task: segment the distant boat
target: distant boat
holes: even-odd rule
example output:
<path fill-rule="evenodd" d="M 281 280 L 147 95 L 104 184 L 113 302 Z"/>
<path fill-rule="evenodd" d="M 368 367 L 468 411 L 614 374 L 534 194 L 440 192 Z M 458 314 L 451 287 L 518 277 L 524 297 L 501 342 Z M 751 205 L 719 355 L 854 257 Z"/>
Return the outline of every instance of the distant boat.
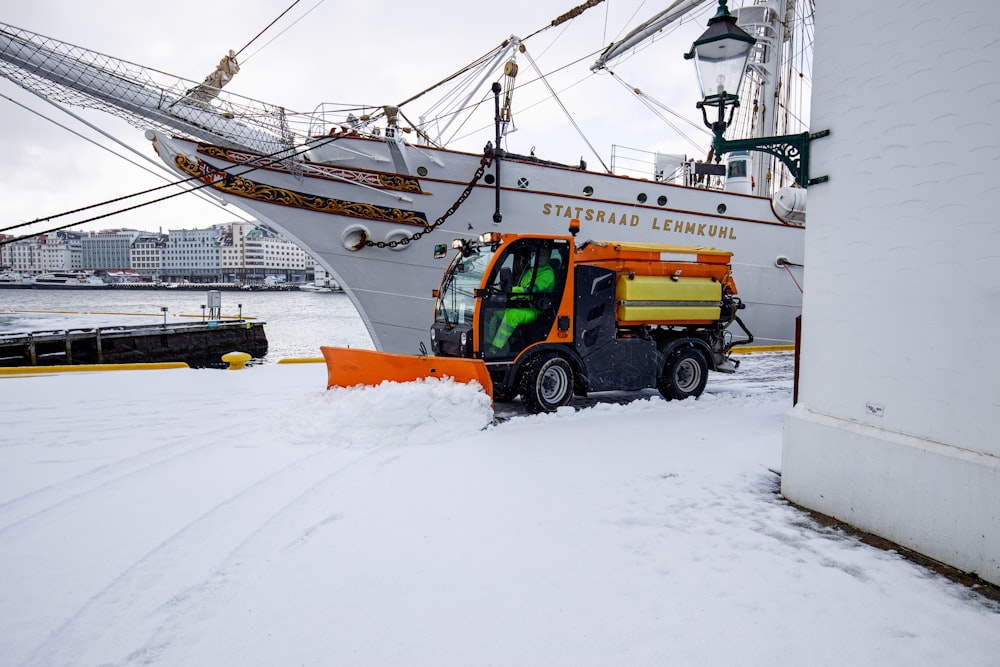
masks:
<path fill-rule="evenodd" d="M 311 282 L 302 284 L 298 286 L 299 291 L 326 293 L 331 292 L 341 292 L 342 290 L 337 282 L 330 277 L 317 274 L 316 279 Z M 318 271 L 322 271 L 320 268 Z"/>
<path fill-rule="evenodd" d="M 20 273 L 10 270 L 1 272 L 0 273 L 0 288 L 29 288 L 31 285 L 31 279 L 25 277 Z"/>
<path fill-rule="evenodd" d="M 336 291 L 331 287 L 320 285 L 313 283 L 306 283 L 298 286 L 299 291 L 318 293 L 330 293 Z"/>
<path fill-rule="evenodd" d="M 57 272 L 53 273 L 40 274 L 32 279 L 30 285 L 33 289 L 104 289 L 109 288 L 109 284 L 99 277 L 89 274 L 69 272 Z"/>
<path fill-rule="evenodd" d="M 238 67 L 232 55 L 223 59 L 217 77 L 202 83 L 163 79 L 156 71 L 11 26 L 0 24 L 0 74 L 41 96 L 125 116 L 146 132 L 160 158 L 184 178 L 198 178 L 208 191 L 283 232 L 322 264 L 354 303 L 378 350 L 412 354 L 428 341 L 433 312 L 432 290 L 438 286 L 445 265 L 434 251 L 457 238 L 474 238 L 484 231 L 563 234 L 571 218 L 581 219 L 584 238 L 614 241 L 707 245 L 734 252 L 733 273 L 747 311 L 743 317 L 759 345 L 792 344 L 801 307 L 804 254 L 805 189 L 791 186 L 780 166 L 745 155 L 732 155 L 724 166 L 659 154 L 635 176 L 608 169 L 588 170 L 585 163 L 563 164 L 502 150 L 506 134 L 514 130 L 509 102 L 516 88 L 519 56 L 533 64 L 522 40 L 513 36 L 478 62 L 441 81 L 447 89 L 460 78 L 472 85 L 454 106 L 487 110 L 498 122 L 483 154 L 447 149 L 446 143 L 464 122 L 450 107 L 437 116 L 424 116 L 411 105 L 422 93 L 397 106 L 331 107 L 307 115 L 221 91 Z M 790 105 L 808 98 L 798 91 L 812 63 L 787 68 L 788 57 L 811 52 L 812 0 L 749 1 L 738 12 L 741 25 L 758 39 L 744 84 L 756 87 L 742 96 L 749 123 L 733 123 L 732 138 L 802 131 L 805 117 Z M 706 0 L 679 0 L 603 53 L 594 70 L 663 34 L 664 28 L 703 4 Z M 614 113 L 615 100 L 601 100 L 608 109 L 608 123 L 630 122 Z M 494 98 L 480 104 L 492 80 Z M 575 11 L 553 20 L 552 27 L 564 23 Z"/>

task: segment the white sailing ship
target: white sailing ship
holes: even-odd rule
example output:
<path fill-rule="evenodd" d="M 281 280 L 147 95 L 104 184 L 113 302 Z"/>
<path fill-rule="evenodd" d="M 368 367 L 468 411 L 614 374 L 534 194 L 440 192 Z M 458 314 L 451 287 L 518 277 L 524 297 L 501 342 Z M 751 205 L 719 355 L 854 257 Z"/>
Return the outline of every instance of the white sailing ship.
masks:
<path fill-rule="evenodd" d="M 432 290 L 438 286 L 445 263 L 435 250 L 455 238 L 473 238 L 486 231 L 564 234 L 571 219 L 581 220 L 584 238 L 710 246 L 732 251 L 735 279 L 747 309 L 744 319 L 759 345 L 790 344 L 801 305 L 804 189 L 778 187 L 790 181 L 781 166 L 746 154 L 728 157 L 729 179 L 722 179 L 695 161 L 657 156 L 642 177 L 587 169 L 585 164 L 565 165 L 503 151 L 520 57 L 531 61 L 524 41 L 513 36 L 477 64 L 480 70 L 460 69 L 472 92 L 460 100 L 448 89 L 455 108 L 437 107 L 442 116 L 411 115 L 410 103 L 367 110 L 325 106 L 310 114 L 299 114 L 220 90 L 239 68 L 230 54 L 204 83 L 156 80 L 159 72 L 0 23 L 0 73 L 29 90 L 64 103 L 94 107 L 122 115 L 143 129 L 163 161 L 179 174 L 279 230 L 316 257 L 354 303 L 378 349 L 413 354 L 427 341 L 432 317 Z M 746 80 L 756 90 L 742 93 L 746 115 L 740 135 L 762 135 L 805 130 L 778 100 L 793 88 L 787 56 L 812 47 L 802 37 L 812 20 L 811 9 L 791 0 L 765 0 L 734 11 L 742 27 L 759 39 Z M 472 102 L 492 87 L 496 125 L 483 154 L 450 150 L 443 139 L 460 116 L 453 110 L 482 107 Z M 707 0 L 681 0 L 604 52 L 594 67 L 597 71 Z"/>

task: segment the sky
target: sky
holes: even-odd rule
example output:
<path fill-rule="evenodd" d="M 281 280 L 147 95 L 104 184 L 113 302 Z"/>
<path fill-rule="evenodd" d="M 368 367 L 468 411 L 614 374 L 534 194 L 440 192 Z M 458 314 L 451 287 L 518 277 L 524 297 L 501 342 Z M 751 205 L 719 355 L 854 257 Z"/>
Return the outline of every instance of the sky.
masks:
<path fill-rule="evenodd" d="M 185 370 L 76 373 L 0 378 L 0 404 L 8 406 L 0 439 L 0 650 L 6 665 L 488 665 L 520 667 L 562 665 L 995 665 L 1000 651 L 1000 605 L 902 557 L 815 522 L 779 496 L 783 415 L 791 408 L 792 354 L 748 356 L 735 376 L 713 374 L 701 399 L 669 403 L 648 392 L 629 403 L 591 402 L 532 417 L 489 401 L 475 386 L 436 381 L 327 390 L 324 364 L 270 364 L 239 370 Z"/>
<path fill-rule="evenodd" d="M 330 0 L 302 0 L 259 39 L 251 41 L 291 4 L 251 0 L 206 14 L 204 2 L 176 0 L 151 13 L 133 2 L 107 0 L 70 4 L 45 0 L 5 7 L 3 22 L 188 79 L 200 82 L 230 49 L 241 53 L 241 70 L 226 89 L 297 111 L 311 111 L 324 102 L 383 104 L 400 102 L 487 52 L 511 35 L 530 35 L 573 6 L 517 0 L 497 5 L 498 13 L 489 15 L 482 5 L 431 0 L 424 2 L 337 3 Z M 164 181 L 45 120 L 46 116 L 90 137 L 100 136 L 6 79 L 0 79 L 0 149 L 6 158 L 0 165 L 0 227 L 26 222 L 162 185 Z M 612 144 L 703 157 L 703 153 L 650 112 L 609 75 L 591 76 L 589 66 L 602 48 L 665 7 L 667 3 L 608 0 L 569 24 L 546 31 L 528 42 L 528 52 L 545 72 L 580 59 L 553 79 L 560 96 L 602 159 L 609 163 Z M 705 27 L 708 2 L 700 15 L 677 30 L 677 35 L 614 65 L 617 76 L 700 125 L 695 107 L 698 91 L 693 66 L 681 57 Z M 592 166 L 599 164 L 562 113 L 538 108 L 515 112 L 516 131 L 507 148 L 525 154 L 535 147 L 540 157 L 575 164 L 582 156 Z M 238 211 L 219 208 L 188 194 L 168 201 L 89 223 L 79 229 L 122 227 L 152 230 L 202 227 L 236 219 Z M 103 113 L 75 111 L 150 158 L 153 151 L 140 130 Z M 466 139 L 458 148 L 479 152 L 494 132 L 489 128 Z M 671 117 L 688 135 L 707 150 L 707 132 Z M 37 231 L 83 218 L 64 217 L 19 231 Z M 526 58 L 519 59 L 521 79 L 532 71 Z M 130 158 L 154 169 L 144 159 L 129 153 Z"/>

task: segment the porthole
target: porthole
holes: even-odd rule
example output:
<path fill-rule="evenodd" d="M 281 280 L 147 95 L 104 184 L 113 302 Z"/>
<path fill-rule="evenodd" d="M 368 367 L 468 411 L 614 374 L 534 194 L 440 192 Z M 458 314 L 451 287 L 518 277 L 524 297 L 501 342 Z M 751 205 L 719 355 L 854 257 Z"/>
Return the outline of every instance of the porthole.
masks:
<path fill-rule="evenodd" d="M 493 184 L 495 181 L 495 176 L 492 174 L 486 174 L 484 177 L 484 181 L 488 184 Z"/>
<path fill-rule="evenodd" d="M 390 249 L 397 251 L 402 250 L 408 247 L 408 241 L 405 243 L 400 243 L 405 239 L 409 239 L 412 235 L 408 232 L 404 230 L 395 230 L 386 235 L 386 242 L 390 243 L 395 241 L 398 245 L 390 246 Z"/>
<path fill-rule="evenodd" d="M 518 179 L 517 184 L 518 188 L 522 189 L 526 189 L 529 185 L 529 181 L 526 177 L 522 177 Z"/>
<path fill-rule="evenodd" d="M 726 212 L 727 208 L 726 204 L 722 203 L 724 204 L 719 204 L 717 208 L 717 212 L 720 214 L 724 214 Z"/>
<path fill-rule="evenodd" d="M 588 186 L 584 187 L 583 192 L 584 195 L 588 197 L 592 196 L 594 193 L 594 189 L 593 187 L 588 185 Z"/>
<path fill-rule="evenodd" d="M 423 166 L 419 166 L 417 169 L 417 174 L 422 177 L 426 177 L 428 173 L 427 167 Z"/>
<path fill-rule="evenodd" d="M 367 243 L 370 238 L 370 233 L 368 229 L 360 225 L 353 225 L 344 230 L 342 237 L 342 243 L 347 250 L 354 251 L 361 250 Z"/>
<path fill-rule="evenodd" d="M 667 203 L 667 197 L 663 195 L 662 195 L 658 197 L 657 202 L 659 206 L 665 206 Z"/>
<path fill-rule="evenodd" d="M 647 195 L 644 193 L 640 193 L 637 197 L 637 201 L 640 203 L 645 203 L 647 200 Z"/>

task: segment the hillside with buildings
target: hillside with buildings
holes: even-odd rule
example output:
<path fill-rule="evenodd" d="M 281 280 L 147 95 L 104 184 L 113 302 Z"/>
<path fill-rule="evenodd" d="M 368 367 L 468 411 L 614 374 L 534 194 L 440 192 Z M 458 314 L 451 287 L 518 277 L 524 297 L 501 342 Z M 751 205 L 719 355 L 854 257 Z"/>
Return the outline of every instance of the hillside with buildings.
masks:
<path fill-rule="evenodd" d="M 0 239 L 9 241 L 0 246 L 0 268 L 26 276 L 68 271 L 91 272 L 105 277 L 109 282 L 188 283 L 235 283 L 241 285 L 262 285 L 268 283 L 300 284 L 313 281 L 316 274 L 325 275 L 312 258 L 296 244 L 265 225 L 254 225 L 244 222 L 234 222 L 201 229 L 175 229 L 165 233 L 125 229 L 112 229 L 95 232 L 56 231 L 20 240 Z"/>

